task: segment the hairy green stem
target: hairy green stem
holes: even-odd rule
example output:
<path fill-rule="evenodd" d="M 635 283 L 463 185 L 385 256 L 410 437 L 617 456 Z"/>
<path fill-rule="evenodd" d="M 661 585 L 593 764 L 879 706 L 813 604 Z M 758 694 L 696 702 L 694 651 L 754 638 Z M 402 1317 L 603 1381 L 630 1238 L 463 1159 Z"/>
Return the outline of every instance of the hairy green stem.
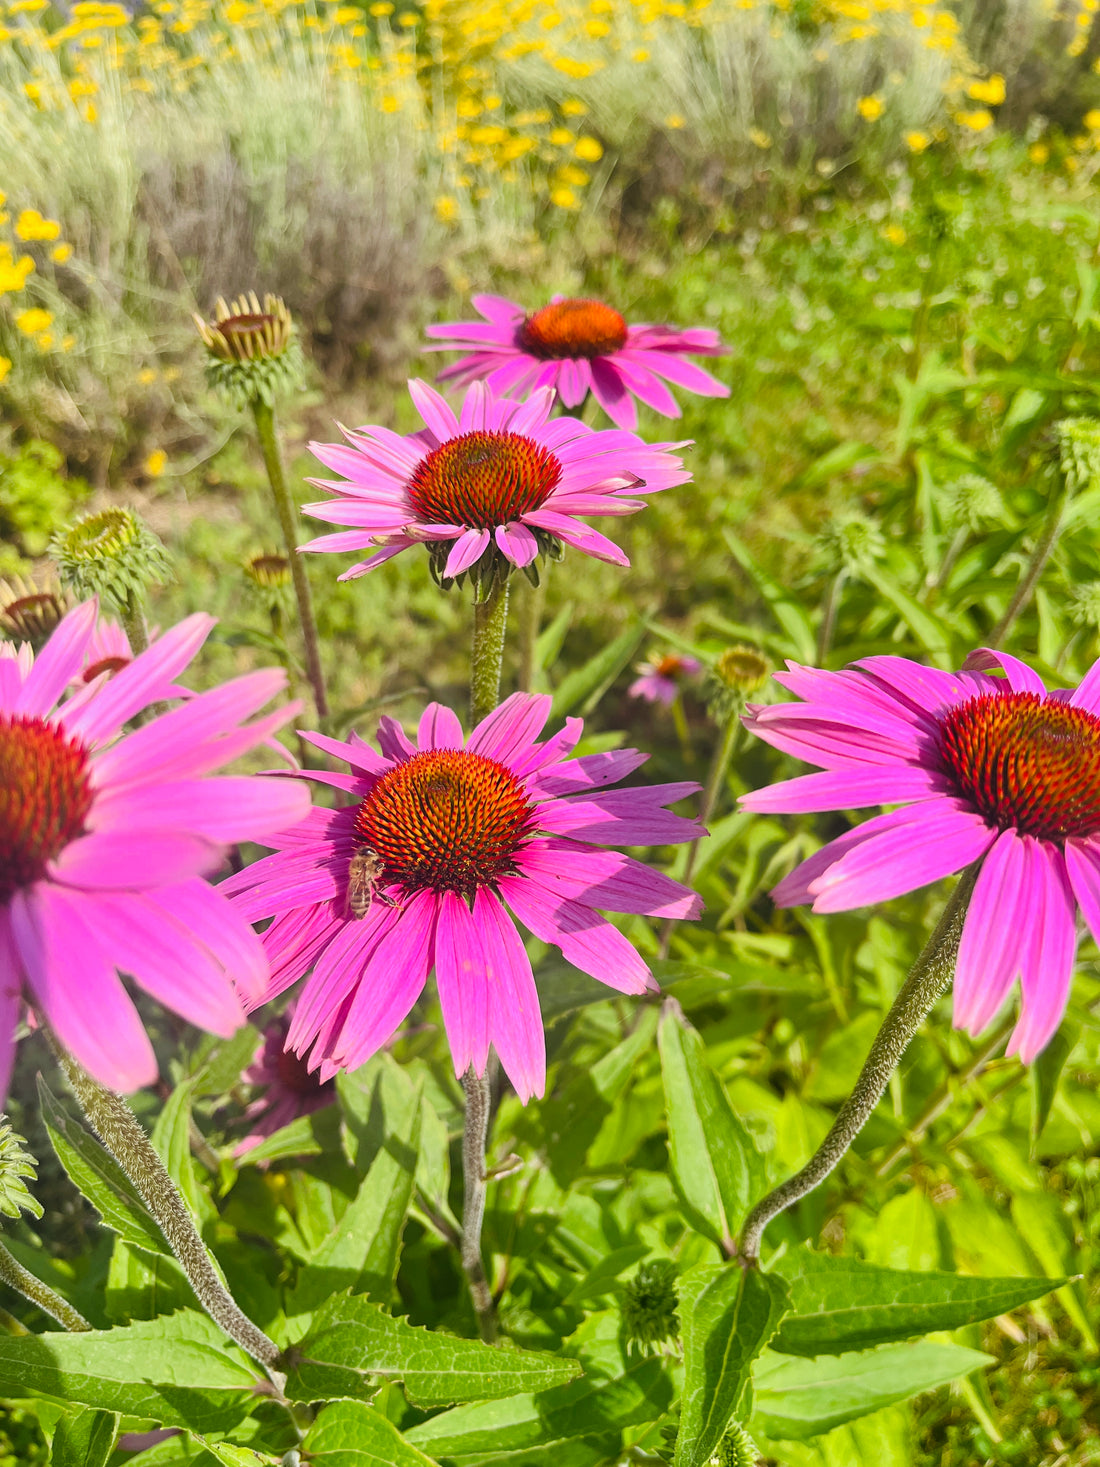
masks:
<path fill-rule="evenodd" d="M 485 600 L 475 601 L 471 667 L 471 721 L 476 725 L 497 706 L 499 699 L 509 598 L 508 581 L 494 580 Z"/>
<path fill-rule="evenodd" d="M 1066 489 L 1061 489 L 1052 496 L 1040 535 L 1007 609 L 990 636 L 988 645 L 993 648 L 1000 647 L 1018 616 L 1028 606 L 1043 571 L 1056 545 L 1070 496 Z"/>
<path fill-rule="evenodd" d="M 134 657 L 147 650 L 149 643 L 146 622 L 141 598 L 131 591 L 122 614 L 124 628 Z"/>
<path fill-rule="evenodd" d="M 91 1077 L 75 1059 L 55 1044 L 57 1056 L 70 1086 L 93 1129 L 113 1157 L 118 1161 L 157 1223 L 188 1278 L 201 1306 L 221 1329 L 253 1358 L 269 1368 L 274 1365 L 280 1355 L 279 1347 L 242 1312 L 219 1277 L 188 1208 L 141 1125 L 126 1101 Z"/>
<path fill-rule="evenodd" d="M 261 449 L 288 556 L 303 638 L 306 668 L 318 717 L 323 720 L 328 719 L 329 707 L 320 655 L 320 647 L 305 564 L 297 549 L 294 506 L 285 475 L 275 427 L 274 409 L 271 404 L 254 397 L 251 404 Z"/>
<path fill-rule="evenodd" d="M 471 1065 L 461 1078 L 466 1101 L 462 1156 L 464 1185 L 461 1250 L 462 1265 L 467 1278 L 481 1336 L 486 1343 L 494 1343 L 497 1332 L 495 1305 L 485 1272 L 481 1251 L 481 1236 L 486 1200 L 486 1146 L 491 1107 L 491 1088 L 488 1073 L 477 1077 Z"/>
<path fill-rule="evenodd" d="M 815 1155 L 796 1175 L 772 1191 L 752 1209 L 744 1225 L 738 1250 L 741 1261 L 749 1267 L 757 1264 L 762 1235 L 769 1222 L 819 1186 L 842 1159 L 876 1107 L 912 1038 L 952 980 L 964 918 L 979 868 L 977 862 L 964 871 L 936 927 L 897 996 L 875 1040 L 855 1086 Z"/>
<path fill-rule="evenodd" d="M 77 1310 L 19 1263 L 0 1242 L 0 1281 L 8 1285 L 38 1307 L 42 1311 L 70 1332 L 89 1331 L 93 1327 Z"/>
<path fill-rule="evenodd" d="M 703 795 L 699 816 L 700 824 L 706 825 L 716 806 L 740 733 L 741 706 L 737 706 L 728 717 L 713 755 Z M 685 884 L 689 884 L 697 860 L 700 847 L 706 836 L 700 836 L 693 841 L 688 849 L 684 870 L 679 879 Z M 667 959 L 676 918 L 668 918 L 663 928 L 658 953 L 659 959 Z"/>

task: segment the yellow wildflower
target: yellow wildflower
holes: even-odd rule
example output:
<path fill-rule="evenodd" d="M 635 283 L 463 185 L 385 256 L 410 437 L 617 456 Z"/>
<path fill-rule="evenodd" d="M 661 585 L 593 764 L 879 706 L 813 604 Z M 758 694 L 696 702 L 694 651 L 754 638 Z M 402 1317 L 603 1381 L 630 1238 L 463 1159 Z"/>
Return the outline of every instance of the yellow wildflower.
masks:
<path fill-rule="evenodd" d="M 150 477 L 155 478 L 163 474 L 168 461 L 167 453 L 162 449 L 158 448 L 150 453 L 144 461 L 143 467 L 146 474 Z"/>
<path fill-rule="evenodd" d="M 18 238 L 25 241 L 56 240 L 60 234 L 60 224 L 53 220 L 45 219 L 38 210 L 26 209 L 21 212 L 14 227 L 14 232 Z"/>
<path fill-rule="evenodd" d="M 668 128 L 674 130 L 682 129 L 686 126 L 686 122 L 683 116 L 677 113 L 669 113 L 664 119 L 664 125 Z"/>
<path fill-rule="evenodd" d="M 556 206 L 563 209 L 574 209 L 578 207 L 577 197 L 571 188 L 562 186 L 552 189 L 550 193 L 550 200 Z"/>
<path fill-rule="evenodd" d="M 603 146 L 593 137 L 583 137 L 578 140 L 574 149 L 575 156 L 586 162 L 597 162 L 603 157 Z"/>
<path fill-rule="evenodd" d="M 15 319 L 15 323 L 19 330 L 29 336 L 45 331 L 52 322 L 53 318 L 51 313 L 41 308 L 28 308 L 19 314 Z"/>
<path fill-rule="evenodd" d="M 567 128 L 560 127 L 552 129 L 549 135 L 549 142 L 555 146 L 564 147 L 574 141 L 575 134 Z"/>
<path fill-rule="evenodd" d="M 980 132 L 992 125 L 994 119 L 992 114 L 985 108 L 972 111 L 961 111 L 955 114 L 954 120 L 959 125 L 975 132 Z"/>
<path fill-rule="evenodd" d="M 1028 153 L 1029 159 L 1034 163 L 1040 165 L 1045 163 L 1049 160 L 1050 154 L 1050 150 L 1049 145 L 1044 142 L 1036 141 L 1029 146 Z"/>
<path fill-rule="evenodd" d="M 582 116 L 587 114 L 588 109 L 585 103 L 576 98 L 568 98 L 563 100 L 559 107 L 564 116 Z"/>
<path fill-rule="evenodd" d="M 1 383 L 11 370 L 12 364 L 11 359 L 0 355 L 0 381 Z"/>
<path fill-rule="evenodd" d="M 927 134 L 918 130 L 912 130 L 905 135 L 905 140 L 910 150 L 915 153 L 920 154 L 929 147 L 931 140 Z"/>
<path fill-rule="evenodd" d="M 885 106 L 881 98 L 877 95 L 867 95 L 859 99 L 857 103 L 857 110 L 864 120 L 873 121 L 881 117 L 885 110 Z"/>
<path fill-rule="evenodd" d="M 158 376 L 156 369 L 150 368 L 144 368 L 138 374 L 138 380 L 141 385 L 149 385 L 155 382 Z"/>
<path fill-rule="evenodd" d="M 993 106 L 1001 105 L 1005 99 L 1005 80 L 1002 74 L 995 73 L 987 79 L 974 81 L 969 87 L 968 94 L 972 99 Z"/>
<path fill-rule="evenodd" d="M 907 236 L 906 230 L 899 224 L 893 223 L 884 227 L 881 232 L 884 239 L 889 243 L 895 246 L 900 246 L 906 242 Z"/>
<path fill-rule="evenodd" d="M 1087 112 L 1083 120 L 1085 127 L 1092 131 L 1100 130 L 1100 109 L 1094 108 Z"/>
<path fill-rule="evenodd" d="M 437 219 L 443 223 L 451 223 L 457 220 L 459 216 L 459 207 L 456 199 L 448 195 L 436 197 L 434 206 Z"/>
<path fill-rule="evenodd" d="M 765 131 L 757 127 L 754 127 L 749 130 L 749 137 L 751 142 L 757 147 L 761 149 L 768 149 L 772 144 L 772 137 Z"/>

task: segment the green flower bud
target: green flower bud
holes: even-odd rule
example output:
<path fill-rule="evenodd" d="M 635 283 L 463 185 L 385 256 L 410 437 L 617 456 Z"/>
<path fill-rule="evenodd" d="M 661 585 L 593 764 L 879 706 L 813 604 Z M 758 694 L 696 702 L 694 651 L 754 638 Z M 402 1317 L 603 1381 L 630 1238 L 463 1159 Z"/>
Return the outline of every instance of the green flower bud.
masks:
<path fill-rule="evenodd" d="M 40 1219 L 43 1214 L 43 1208 L 29 1191 L 23 1179 L 27 1177 L 34 1179 L 37 1175 L 36 1162 L 23 1148 L 24 1138 L 13 1131 L 7 1117 L 0 1113 L 0 1215 L 14 1218 L 19 1216 L 20 1211 L 25 1211 Z"/>
<path fill-rule="evenodd" d="M 715 1457 L 711 1459 L 711 1467 L 755 1467 L 759 1459 L 759 1454 L 755 1444 L 744 1429 L 737 1422 L 730 1425 Z"/>
<path fill-rule="evenodd" d="M 111 507 L 85 516 L 53 538 L 50 548 L 64 586 L 80 600 L 97 594 L 103 605 L 125 616 L 136 605 L 141 605 L 149 584 L 165 582 L 171 578 L 171 565 L 165 548 L 157 536 L 129 509 Z"/>
<path fill-rule="evenodd" d="M 1070 595 L 1069 615 L 1076 624 L 1091 627 L 1095 630 L 1100 630 L 1100 581 L 1091 581 L 1078 584 L 1071 588 Z"/>
<path fill-rule="evenodd" d="M 271 551 L 257 553 L 243 563 L 243 568 L 247 578 L 257 590 L 268 593 L 286 591 L 292 584 L 290 560 L 286 555 Z"/>
<path fill-rule="evenodd" d="M 1069 489 L 1075 492 L 1100 484 L 1100 421 L 1092 418 L 1066 418 L 1055 424 L 1062 471 Z"/>
<path fill-rule="evenodd" d="M 14 576 L 6 581 L 0 581 L 0 628 L 12 639 L 30 643 L 37 653 L 69 608 L 70 601 L 52 576 L 44 575 L 27 580 Z"/>
<path fill-rule="evenodd" d="M 735 644 L 721 653 L 708 674 L 703 686 L 703 695 L 711 715 L 717 722 L 724 723 L 736 712 L 743 708 L 747 698 L 762 688 L 771 675 L 771 666 L 765 657 L 755 648 L 742 644 Z"/>
<path fill-rule="evenodd" d="M 677 1269 L 670 1260 L 659 1259 L 641 1264 L 634 1278 L 625 1285 L 620 1306 L 622 1335 L 628 1347 L 636 1347 L 643 1353 L 657 1352 L 661 1346 L 677 1342 L 679 1335 L 678 1296 L 676 1283 Z"/>
<path fill-rule="evenodd" d="M 818 548 L 822 555 L 829 573 L 841 571 L 857 575 L 866 567 L 882 557 L 885 551 L 885 537 L 876 522 L 857 511 L 845 511 L 833 517 L 826 525 L 818 537 Z"/>
<path fill-rule="evenodd" d="M 216 304 L 214 321 L 208 322 L 197 316 L 193 317 L 209 356 L 207 371 L 208 381 L 237 407 L 243 408 L 258 400 L 271 404 L 279 393 L 292 389 L 300 384 L 304 365 L 290 312 L 280 298 L 270 294 L 265 295 L 262 307 L 254 291 L 229 303 L 220 297 Z"/>
<path fill-rule="evenodd" d="M 953 523 L 964 523 L 977 532 L 987 523 L 1000 521 L 1004 513 L 1004 503 L 999 489 L 986 478 L 975 474 L 965 474 L 946 485 L 944 491 L 944 512 Z"/>

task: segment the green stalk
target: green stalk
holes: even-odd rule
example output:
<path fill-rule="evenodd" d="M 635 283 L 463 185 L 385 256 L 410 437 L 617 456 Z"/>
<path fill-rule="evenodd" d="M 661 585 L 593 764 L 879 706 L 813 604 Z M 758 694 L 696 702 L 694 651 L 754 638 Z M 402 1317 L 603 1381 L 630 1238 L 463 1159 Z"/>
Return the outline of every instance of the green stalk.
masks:
<path fill-rule="evenodd" d="M 18 1262 L 4 1246 L 0 1243 L 0 1280 L 18 1292 L 71 1333 L 90 1330 L 92 1326 L 76 1309 Z"/>
<path fill-rule="evenodd" d="M 91 1126 L 109 1153 L 117 1160 L 155 1220 L 189 1280 L 199 1302 L 213 1321 L 251 1357 L 270 1369 L 279 1358 L 279 1347 L 242 1312 L 228 1291 L 213 1264 L 185 1202 L 129 1105 L 122 1097 L 101 1085 L 54 1041 L 54 1049 L 69 1084 Z"/>
<path fill-rule="evenodd" d="M 744 1225 L 738 1251 L 741 1262 L 750 1267 L 757 1265 L 762 1234 L 770 1221 L 819 1186 L 842 1159 L 878 1104 L 908 1045 L 935 1004 L 951 983 L 966 911 L 977 878 L 979 862 L 965 869 L 936 927 L 897 996 L 875 1040 L 855 1086 L 815 1155 L 796 1175 L 772 1191 L 752 1209 Z"/>
<path fill-rule="evenodd" d="M 318 717 L 323 721 L 329 717 L 329 707 L 320 655 L 320 647 L 305 564 L 297 549 L 295 518 L 296 511 L 287 482 L 277 439 L 273 406 L 259 397 L 253 397 L 251 405 L 267 473 L 289 560 L 303 638 L 307 673 Z"/>
<path fill-rule="evenodd" d="M 1054 494 L 1050 502 L 1041 533 L 1008 607 L 989 638 L 988 645 L 993 648 L 1000 647 L 1018 616 L 1028 605 L 1047 562 L 1055 547 L 1071 495 L 1067 487 Z"/>
<path fill-rule="evenodd" d="M 474 602 L 474 620 L 471 665 L 471 719 L 473 724 L 478 723 L 496 707 L 499 701 L 509 597 L 508 581 L 495 578 L 485 599 Z"/>

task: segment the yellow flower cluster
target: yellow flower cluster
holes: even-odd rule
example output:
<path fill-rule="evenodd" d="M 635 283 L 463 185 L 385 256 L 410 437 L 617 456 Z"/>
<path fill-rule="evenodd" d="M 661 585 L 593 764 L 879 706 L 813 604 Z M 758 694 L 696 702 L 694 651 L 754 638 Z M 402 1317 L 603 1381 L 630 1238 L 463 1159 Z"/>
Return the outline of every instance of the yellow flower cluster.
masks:
<path fill-rule="evenodd" d="M 0 226 L 10 225 L 13 238 L 0 238 L 0 297 L 23 295 L 38 266 L 34 256 L 20 249 L 21 243 L 53 244 L 53 248 L 39 257 L 63 264 L 72 253 L 70 244 L 59 240 L 61 229 L 60 223 L 43 215 L 39 210 L 30 207 L 21 210 L 12 225 L 5 194 L 0 191 Z M 5 335 L 16 344 L 21 336 L 44 354 L 59 346 L 66 352 L 75 344 L 73 337 L 66 335 L 59 342 L 50 328 L 54 326 L 54 313 L 40 306 L 28 306 L 20 302 L 12 315 L 3 314 L 0 307 L 0 339 Z M 12 358 L 0 353 L 0 382 L 12 370 Z M 36 0 L 16 0 L 16 4 L 28 9 Z M 4 330 L 8 320 L 15 327 L 15 337 Z"/>
<path fill-rule="evenodd" d="M 364 88 L 379 113 L 407 115 L 409 127 L 430 132 L 430 148 L 438 159 L 435 216 L 445 225 L 458 223 L 469 200 L 484 198 L 495 183 L 519 183 L 562 210 L 578 209 L 603 157 L 607 139 L 589 110 L 611 69 L 627 91 L 636 67 L 640 81 L 660 75 L 666 41 L 699 34 L 702 48 L 753 9 L 779 35 L 788 26 L 815 26 L 823 59 L 836 46 L 850 47 L 879 37 L 891 47 L 900 38 L 942 54 L 955 95 L 983 105 L 954 113 L 959 128 L 981 131 L 1004 96 L 1004 79 L 980 77 L 964 46 L 949 0 L 783 0 L 415 0 L 157 0 L 132 21 L 123 5 L 97 0 L 78 0 L 62 26 L 49 24 L 47 0 L 10 0 L 0 28 L 0 88 L 4 87 L 4 46 L 18 55 L 19 89 L 34 108 L 49 112 L 64 109 L 89 125 L 97 124 L 104 95 L 162 99 L 184 94 L 225 67 L 248 65 L 261 83 L 265 68 L 278 69 L 295 47 L 334 77 Z M 890 113 L 892 78 L 880 90 L 857 101 L 858 117 L 869 124 Z M 668 134 L 692 130 L 689 116 L 663 108 L 656 114 Z M 27 211 L 24 239 L 57 238 L 33 231 L 51 223 Z M 747 138 L 757 149 L 773 146 L 772 133 L 754 126 Z M 1100 0 L 1073 0 L 1096 8 Z"/>

